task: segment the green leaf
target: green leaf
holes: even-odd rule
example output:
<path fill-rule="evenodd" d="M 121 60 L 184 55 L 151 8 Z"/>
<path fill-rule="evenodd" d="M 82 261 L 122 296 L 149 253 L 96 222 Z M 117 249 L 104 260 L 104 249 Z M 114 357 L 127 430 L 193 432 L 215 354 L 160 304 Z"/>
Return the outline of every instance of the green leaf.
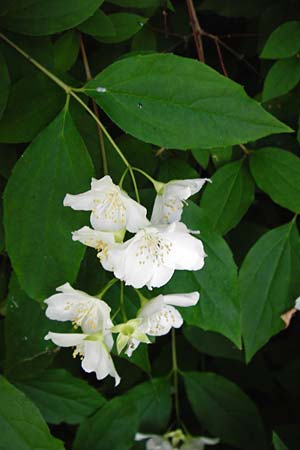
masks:
<path fill-rule="evenodd" d="M 266 450 L 268 447 L 262 421 L 255 405 L 245 394 L 239 387 L 230 381 L 214 373 L 204 373 L 190 372 L 184 374 L 184 379 L 188 397 L 194 411 L 198 419 L 211 434 L 221 439 L 221 441 L 227 443 L 244 450 Z"/>
<path fill-rule="evenodd" d="M 40 376 L 20 383 L 16 383 L 16 386 L 22 391 L 34 402 L 41 412 L 44 418 L 48 423 L 57 424 L 64 422 L 70 424 L 76 424 L 80 423 L 97 409 L 103 406 L 106 402 L 103 396 L 94 388 L 90 386 L 87 382 L 75 377 L 63 369 L 49 369 Z"/>
<path fill-rule="evenodd" d="M 131 357 L 129 357 L 123 352 L 120 356 L 125 359 L 131 363 L 134 364 L 148 374 L 152 373 L 151 372 L 151 368 L 148 349 L 147 345 L 140 345 L 134 352 Z"/>
<path fill-rule="evenodd" d="M 10 86 L 10 79 L 8 70 L 5 59 L 4 58 L 2 54 L 0 52 L 0 68 L 1 66 L 0 75 L 0 120 L 6 107 L 9 92 Z"/>
<path fill-rule="evenodd" d="M 293 264 L 293 250 L 299 237 L 294 221 L 274 229 L 266 233 L 256 242 L 247 255 L 240 270 L 240 282 L 242 317 L 242 333 L 245 346 L 246 357 L 247 363 L 256 352 L 260 348 L 275 334 L 284 328 L 284 323 L 280 316 L 293 306 L 294 297 L 291 293 L 291 283 L 294 269 Z"/>
<path fill-rule="evenodd" d="M 97 40 L 104 43 L 117 43 L 122 42 L 127 40 L 140 31 L 148 19 L 139 15 L 131 13 L 119 12 L 121 13 L 115 13 L 108 16 L 116 33 L 112 36 L 97 35 Z"/>
<path fill-rule="evenodd" d="M 41 300 L 53 293 L 54 289 L 67 281 L 71 283 L 75 281 L 84 252 L 84 246 L 72 242 L 71 231 L 75 230 L 84 225 L 86 216 L 82 213 L 63 207 L 63 200 L 66 193 L 76 193 L 85 191 L 88 187 L 92 173 L 92 165 L 84 144 L 68 112 L 64 109 L 51 124 L 32 142 L 16 165 L 7 185 L 4 196 L 4 216 L 7 250 L 19 280 L 22 287 L 32 298 Z M 22 221 L 15 220 L 22 210 Z"/>
<path fill-rule="evenodd" d="M 120 128 L 140 139 L 167 148 L 187 149 L 199 147 L 199 143 L 205 148 L 222 147 L 254 140 L 273 133 L 290 132 L 289 128 L 269 114 L 255 101 L 248 97 L 241 86 L 221 75 L 209 67 L 194 60 L 169 54 L 152 54 L 133 56 L 116 62 L 107 68 L 86 85 L 85 90 L 87 94 L 93 97 L 100 106 Z"/>
<path fill-rule="evenodd" d="M 300 79 L 300 59 L 294 57 L 286 59 L 280 60 L 274 63 L 267 75 L 264 84 L 262 96 L 264 102 L 268 101 L 274 98 L 284 95 L 290 91 L 299 83 Z"/>
<path fill-rule="evenodd" d="M 133 401 L 138 412 L 139 420 L 139 430 L 144 432 L 163 433 L 167 428 L 171 414 L 172 404 L 170 383 L 168 378 L 158 378 L 143 383 L 136 386 L 130 390 L 125 394 L 126 399 Z"/>
<path fill-rule="evenodd" d="M 230 146 L 231 147 L 216 148 L 210 149 L 211 158 L 213 163 L 216 168 L 218 168 L 222 166 L 231 160 L 232 156 L 232 147 Z"/>
<path fill-rule="evenodd" d="M 287 58 L 296 54 L 300 49 L 300 21 L 290 21 L 281 25 L 272 32 L 267 41 L 265 45 L 261 54 L 262 58 L 272 59 L 276 59 Z"/>
<path fill-rule="evenodd" d="M 73 66 L 76 61 L 78 55 L 80 43 L 79 40 L 79 36 L 77 32 L 72 30 L 65 33 L 56 40 L 54 44 L 54 63 L 56 70 L 64 72 L 69 70 Z"/>
<path fill-rule="evenodd" d="M 208 331 L 205 331 L 200 328 L 188 326 L 185 326 L 183 331 L 186 338 L 194 348 L 195 348 L 200 352 L 212 356 L 220 358 L 225 358 L 239 360 L 239 361 L 243 359 L 243 353 L 238 349 L 226 338 L 220 334 Z"/>
<path fill-rule="evenodd" d="M 197 149 L 192 149 L 192 153 L 197 162 L 199 163 L 202 168 L 206 169 L 208 166 L 210 155 L 210 154 L 209 150 L 200 148 L 195 148 Z"/>
<path fill-rule="evenodd" d="M 254 199 L 254 184 L 245 160 L 242 160 L 227 164 L 218 170 L 211 178 L 212 183 L 206 185 L 201 201 L 201 206 L 205 211 L 209 217 L 213 225 L 213 229 L 221 234 L 225 234 L 239 223 L 241 219 L 245 214 L 252 203 Z"/>
<path fill-rule="evenodd" d="M 131 51 L 136 52 L 155 51 L 157 47 L 156 38 L 155 34 L 149 29 L 144 27 L 133 37 L 131 47 Z"/>
<path fill-rule="evenodd" d="M 120 397 L 116 397 L 108 402 L 93 416 L 81 424 L 77 432 L 74 444 L 74 450 L 99 450 L 99 445 L 101 445 L 101 450 L 110 450 L 114 449 L 123 450 L 129 450 L 134 442 L 134 436 L 138 428 L 139 419 L 138 410 L 133 401 L 128 398 Z"/>
<path fill-rule="evenodd" d="M 31 141 L 55 116 L 60 111 L 63 106 L 65 98 L 64 92 L 51 81 L 42 74 L 38 74 L 28 76 L 15 83 L 12 87 L 9 95 L 7 107 L 0 122 L 0 143 L 19 143 Z"/>
<path fill-rule="evenodd" d="M 53 350 L 54 346 L 43 339 L 49 330 L 55 328 L 55 323 L 46 318 L 44 311 L 38 303 L 28 297 L 20 287 L 15 275 L 13 274 L 10 281 L 9 291 L 5 324 L 5 333 L 6 353 L 5 370 L 7 375 L 14 379 L 20 379 L 33 377 L 42 372 L 45 368 L 51 364 L 54 354 Z"/>
<path fill-rule="evenodd" d="M 36 36 L 42 36 L 49 35 L 72 28 L 84 21 L 94 13 L 104 0 L 85 0 L 83 3 L 82 0 L 52 0 L 50 3 L 49 0 L 37 0 L 33 1 L 19 0 L 16 6 L 13 5 L 0 19 L 0 23 L 3 28 L 22 34 Z"/>
<path fill-rule="evenodd" d="M 191 229 L 201 231 L 199 237 L 203 243 L 207 256 L 204 267 L 199 271 L 195 272 L 177 271 L 172 279 L 164 289 L 164 292 L 168 291 L 174 293 L 197 290 L 200 292 L 200 299 L 197 305 L 189 308 L 182 308 L 181 312 L 187 324 L 200 327 L 205 330 L 214 331 L 222 334 L 232 341 L 240 349 L 241 344 L 240 307 L 239 302 L 237 268 L 233 259 L 230 249 L 224 240 L 217 234 L 209 231 L 209 228 L 203 219 L 203 210 L 191 202 L 189 202 L 189 206 L 185 208 L 183 216 L 183 221 Z"/>
<path fill-rule="evenodd" d="M 0 439 L 0 448 L 4 450 L 64 450 L 63 442 L 51 436 L 48 428 L 39 411 L 24 394 L 9 383 L 4 377 L 0 376 L 0 395 L 1 399 L 0 406 L 0 426 L 1 430 Z"/>
<path fill-rule="evenodd" d="M 288 448 L 282 441 L 278 435 L 274 430 L 272 434 L 273 442 L 273 443 L 275 450 L 289 450 Z"/>
<path fill-rule="evenodd" d="M 101 10 L 97 10 L 94 15 L 78 26 L 79 30 L 85 33 L 93 36 L 106 37 L 116 36 L 116 31 L 114 26 L 110 18 Z"/>
<path fill-rule="evenodd" d="M 270 196 L 274 202 L 296 213 L 300 213 L 300 187 L 299 183 L 300 177 L 300 158 L 291 153 L 278 148 L 269 147 L 260 149 L 252 154 L 250 160 L 250 169 L 258 187 Z"/>

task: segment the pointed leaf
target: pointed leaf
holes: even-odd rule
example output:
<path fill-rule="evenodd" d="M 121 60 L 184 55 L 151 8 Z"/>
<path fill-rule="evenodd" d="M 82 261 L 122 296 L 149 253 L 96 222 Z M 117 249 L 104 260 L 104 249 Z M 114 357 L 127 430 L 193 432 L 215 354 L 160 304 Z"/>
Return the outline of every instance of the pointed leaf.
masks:
<path fill-rule="evenodd" d="M 247 361 L 249 361 L 256 352 L 260 348 L 275 334 L 284 328 L 284 323 L 280 316 L 292 307 L 295 299 L 291 290 L 292 277 L 294 277 L 294 258 L 293 251 L 296 247 L 299 237 L 294 221 L 274 229 L 264 234 L 249 251 L 242 265 L 240 272 L 240 282 L 242 317 L 242 331 Z"/>
<path fill-rule="evenodd" d="M 262 96 L 264 102 L 268 101 L 274 98 L 284 95 L 290 91 L 299 83 L 300 79 L 300 59 L 295 57 L 291 58 L 280 60 L 274 63 L 267 75 L 265 79 Z"/>
<path fill-rule="evenodd" d="M 270 447 L 268 447 L 262 421 L 255 405 L 239 387 L 230 381 L 214 373 L 205 373 L 189 372 L 184 375 L 185 384 L 189 400 L 198 419 L 212 435 L 220 438 L 222 442 L 231 444 L 235 447 L 245 450 L 266 450 Z"/>
<path fill-rule="evenodd" d="M 300 213 L 300 158 L 289 152 L 276 148 L 263 148 L 252 154 L 250 160 L 250 166 L 251 172 L 259 188 L 268 194 L 274 202 L 297 213 Z"/>
<path fill-rule="evenodd" d="M 78 193 L 87 189 L 92 175 L 92 165 L 84 144 L 74 125 L 68 112 L 64 110 L 57 117 L 31 144 L 16 165 L 5 190 L 4 199 L 4 217 L 7 249 L 18 278 L 23 289 L 33 298 L 41 300 L 53 293 L 56 287 L 68 281 L 72 283 L 76 278 L 84 251 L 84 246 L 72 242 L 71 232 L 83 226 L 85 222 L 83 213 L 73 211 L 69 208 L 63 207 L 63 200 L 66 193 Z M 21 219 L 15 220 L 19 215 L 22 210 Z"/>
<path fill-rule="evenodd" d="M 262 52 L 261 57 L 264 58 L 274 59 L 285 58 L 295 55 L 300 49 L 300 21 L 290 21 L 281 25 L 272 32 L 267 41 Z"/>
<path fill-rule="evenodd" d="M 219 74 L 209 67 L 194 60 L 169 54 L 154 54 L 148 55 L 138 55 L 118 61 L 107 68 L 86 85 L 85 92 L 94 98 L 99 105 L 119 127 L 143 141 L 166 147 L 182 149 L 198 147 L 200 142 L 203 148 L 221 147 L 251 141 L 270 134 L 291 131 L 288 127 L 266 112 L 259 103 L 248 97 L 241 86 Z"/>
<path fill-rule="evenodd" d="M 233 227 L 238 224 L 254 200 L 254 184 L 245 161 L 241 160 L 226 165 L 220 168 L 211 178 L 212 183 L 207 185 L 201 200 L 201 207 L 205 210 L 213 225 L 213 229 L 222 234 L 226 234 Z"/>

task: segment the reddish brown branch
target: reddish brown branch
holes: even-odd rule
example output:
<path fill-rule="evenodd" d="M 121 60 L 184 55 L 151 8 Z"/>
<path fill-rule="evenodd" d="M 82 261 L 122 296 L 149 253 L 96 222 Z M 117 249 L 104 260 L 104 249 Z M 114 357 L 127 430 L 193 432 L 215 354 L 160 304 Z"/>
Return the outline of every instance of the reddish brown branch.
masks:
<path fill-rule="evenodd" d="M 199 61 L 204 62 L 205 62 L 205 58 L 204 53 L 202 38 L 203 32 L 199 23 L 198 17 L 197 16 L 194 5 L 193 0 L 186 0 L 189 16 L 194 38 L 195 43 L 198 57 Z"/>

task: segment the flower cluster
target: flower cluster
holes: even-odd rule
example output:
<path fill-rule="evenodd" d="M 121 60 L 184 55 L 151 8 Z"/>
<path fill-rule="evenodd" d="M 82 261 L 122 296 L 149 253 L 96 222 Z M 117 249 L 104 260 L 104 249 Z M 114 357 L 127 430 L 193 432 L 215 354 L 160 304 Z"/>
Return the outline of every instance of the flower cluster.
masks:
<path fill-rule="evenodd" d="M 205 254 L 202 242 L 193 236 L 184 223 L 180 222 L 184 203 L 189 197 L 199 191 L 207 179 L 175 180 L 165 184 L 155 182 L 157 193 L 150 222 L 147 218 L 147 209 L 129 197 L 127 193 L 113 183 L 108 175 L 99 180 L 92 179 L 91 189 L 84 193 L 76 195 L 67 194 L 63 204 L 77 210 L 91 211 L 90 219 L 91 227 L 86 226 L 72 233 L 73 240 L 96 249 L 101 265 L 128 286 L 138 289 L 146 286 L 149 290 L 165 285 L 171 278 L 175 270 L 200 270 L 204 264 Z M 124 351 L 129 357 L 140 343 L 150 344 L 149 336 L 160 336 L 168 333 L 172 327 L 179 328 L 184 321 L 175 306 L 188 307 L 196 304 L 200 298 L 198 292 L 157 296 L 149 300 L 140 294 L 141 306 L 135 318 L 114 325 L 110 317 L 111 309 L 101 296 L 92 297 L 81 291 L 74 289 L 67 283 L 57 289 L 57 293 L 45 300 L 47 305 L 46 314 L 50 319 L 62 321 L 71 321 L 75 329 L 81 328 L 81 333 L 54 333 L 50 331 L 45 338 L 51 340 L 60 347 L 75 347 L 73 355 L 80 355 L 82 359 L 82 368 L 88 372 L 95 372 L 99 381 L 109 375 L 114 377 L 116 386 L 120 381 L 110 353 L 114 344 L 113 333 L 117 334 L 116 345 L 118 353 Z M 126 231 L 134 235 L 124 242 Z"/>
<path fill-rule="evenodd" d="M 186 436 L 183 432 L 179 429 L 168 433 L 167 432 L 164 436 L 152 434 L 147 434 L 137 433 L 135 437 L 136 441 L 146 440 L 146 450 L 176 450 L 180 448 L 180 450 L 204 450 L 206 445 L 215 445 L 219 443 L 219 438 L 210 438 L 202 436 L 193 437 L 191 436 Z"/>

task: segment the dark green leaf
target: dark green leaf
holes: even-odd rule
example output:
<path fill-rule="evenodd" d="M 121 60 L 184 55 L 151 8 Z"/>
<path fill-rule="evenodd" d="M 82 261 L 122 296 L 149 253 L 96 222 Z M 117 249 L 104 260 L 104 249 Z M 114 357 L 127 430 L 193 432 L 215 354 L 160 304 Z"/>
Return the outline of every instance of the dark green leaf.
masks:
<path fill-rule="evenodd" d="M 172 279 L 164 289 L 164 292 L 168 291 L 173 293 L 184 292 L 189 292 L 197 289 L 200 293 L 200 299 L 197 305 L 189 308 L 182 308 L 181 312 L 186 322 L 190 325 L 197 326 L 205 330 L 214 331 L 222 334 L 232 341 L 237 347 L 241 347 L 240 304 L 239 303 L 237 269 L 232 256 L 230 249 L 224 240 L 217 234 L 209 231 L 209 228 L 205 222 L 205 214 L 203 222 L 203 210 L 191 202 L 184 212 L 183 220 L 191 230 L 200 230 L 199 238 L 202 240 L 207 257 L 205 261 L 204 268 L 196 272 L 190 272 L 180 271 L 176 272 Z"/>
<path fill-rule="evenodd" d="M 0 426 L 1 430 L 0 439 L 0 448 L 4 450 L 64 450 L 63 443 L 51 435 L 48 428 L 39 411 L 24 394 L 9 383 L 4 377 L 0 376 L 0 395 L 1 399 L 0 406 Z"/>
<path fill-rule="evenodd" d="M 74 125 L 68 112 L 64 109 L 51 124 L 32 142 L 16 165 L 7 185 L 4 198 L 4 208 L 6 239 L 7 249 L 12 261 L 13 266 L 23 289 L 33 298 L 41 300 L 51 294 L 57 286 L 68 281 L 72 283 L 76 278 L 84 252 L 84 246 L 72 242 L 71 232 L 84 225 L 84 213 L 75 212 L 68 208 L 63 207 L 63 200 L 66 193 L 78 193 L 87 189 L 92 175 L 92 165 L 84 144 Z M 22 210 L 22 221 L 15 220 Z"/>
<path fill-rule="evenodd" d="M 226 234 L 227 232 L 238 224 L 254 200 L 254 184 L 245 160 L 241 160 L 226 165 L 219 169 L 211 178 L 212 183 L 207 185 L 201 200 L 201 206 L 205 211 L 209 217 L 213 225 L 213 229 L 222 234 Z"/>
<path fill-rule="evenodd" d="M 210 149 L 211 158 L 213 163 L 216 168 L 218 168 L 222 166 L 231 160 L 232 156 L 232 147 L 224 147 L 222 148 L 218 148 Z"/>
<path fill-rule="evenodd" d="M 44 311 L 38 303 L 31 299 L 22 291 L 14 274 L 13 275 L 10 282 L 5 325 L 6 357 L 5 369 L 7 374 L 14 379 L 21 379 L 35 376 L 45 369 L 52 361 L 54 354 L 53 350 L 54 346 L 43 339 L 49 330 L 53 330 L 54 322 L 46 318 Z"/>
<path fill-rule="evenodd" d="M 272 133 L 290 132 L 291 130 L 268 113 L 255 101 L 248 97 L 241 86 L 219 74 L 209 67 L 194 60 L 169 54 L 152 54 L 133 56 L 122 60 L 111 65 L 86 85 L 85 92 L 93 97 L 104 110 L 119 127 L 143 141 L 153 143 L 163 147 L 183 149 L 199 147 L 199 142 L 205 148 L 231 145 L 254 140 Z"/>
<path fill-rule="evenodd" d="M 269 37 L 265 45 L 261 54 L 262 58 L 274 59 L 287 58 L 296 54 L 300 49 L 300 21 L 291 21 L 283 24 L 276 28 Z"/>
<path fill-rule="evenodd" d="M 97 390 L 84 381 L 71 375 L 70 373 L 63 369 L 50 369 L 38 377 L 16 384 L 18 388 L 24 392 L 38 407 L 47 423 L 58 424 L 62 422 L 72 424 L 76 424 L 80 423 L 97 409 L 105 404 L 106 400 Z"/>
<path fill-rule="evenodd" d="M 0 106 L 0 120 L 6 107 L 10 86 L 10 79 L 7 67 L 6 62 L 2 54 L 0 52 Z"/>
<path fill-rule="evenodd" d="M 65 33 L 55 41 L 54 46 L 54 63 L 56 70 L 64 72 L 69 70 L 75 62 L 77 58 L 79 50 L 79 36 L 77 32 L 72 30 Z"/>
<path fill-rule="evenodd" d="M 111 36 L 107 35 L 97 35 L 97 40 L 101 42 L 108 43 L 118 43 L 127 40 L 141 30 L 141 29 L 147 21 L 148 19 L 139 15 L 131 13 L 119 12 L 121 13 L 115 13 L 108 16 L 112 24 L 115 31 L 115 34 Z"/>
<path fill-rule="evenodd" d="M 251 172 L 259 188 L 268 194 L 274 202 L 294 212 L 300 212 L 300 158 L 286 151 L 276 148 L 264 148 L 252 153 L 250 160 L 250 166 Z"/>
<path fill-rule="evenodd" d="M 280 60 L 274 63 L 274 64 L 268 73 L 265 80 L 264 85 L 262 96 L 264 102 L 268 101 L 272 99 L 283 95 L 287 93 L 295 87 L 299 83 L 300 79 L 300 59 L 294 57 L 292 58 Z"/>
<path fill-rule="evenodd" d="M 246 360 L 249 361 L 256 352 L 260 348 L 275 334 L 284 328 L 284 323 L 280 316 L 292 307 L 295 299 L 291 292 L 291 282 L 293 274 L 293 249 L 299 237 L 294 221 L 274 229 L 264 234 L 249 251 L 242 265 L 240 272 L 240 282 L 242 317 L 242 333 L 245 346 Z"/>
<path fill-rule="evenodd" d="M 7 107 L 0 123 L 0 142 L 5 143 L 18 143 L 31 141 L 55 116 L 60 111 L 63 106 L 65 96 L 61 88 L 58 87 L 41 73 L 32 76 L 28 76 L 15 83 L 12 87 L 9 95 Z"/>
<path fill-rule="evenodd" d="M 185 336 L 192 346 L 196 348 L 199 352 L 220 358 L 226 358 L 230 359 L 243 360 L 243 353 L 239 350 L 226 338 L 220 334 L 208 331 L 205 331 L 200 328 L 188 326 L 184 326 L 184 334 Z"/>
<path fill-rule="evenodd" d="M 0 20 L 0 24 L 6 29 L 27 35 L 42 36 L 53 34 L 74 27 L 84 21 L 93 14 L 96 10 L 103 2 L 103 0 L 85 0 L 83 3 L 82 0 L 52 0 L 50 3 L 49 0 L 37 0 L 29 2 L 25 0 L 19 0 L 16 6 L 13 5 Z"/>
<path fill-rule="evenodd" d="M 139 428 L 140 431 L 148 432 L 163 433 L 167 428 L 169 421 L 172 407 L 171 392 L 171 388 L 169 380 L 166 378 L 159 378 L 137 385 L 126 393 L 124 396 L 134 403 L 137 409 L 140 423 Z"/>
<path fill-rule="evenodd" d="M 0 174 L 3 178 L 8 179 L 16 162 L 18 158 L 17 146 L 15 145 L 4 144 L 0 144 Z"/>
<path fill-rule="evenodd" d="M 145 345 L 140 345 L 137 350 L 135 350 L 131 357 L 129 357 L 123 352 L 120 357 L 127 359 L 130 363 L 134 364 L 145 372 L 149 374 L 151 373 L 151 368 L 148 350 L 148 347 Z"/>
<path fill-rule="evenodd" d="M 210 433 L 219 438 L 224 442 L 231 444 L 236 447 L 246 450 L 266 450 L 268 447 L 262 421 L 254 403 L 241 391 L 239 387 L 230 381 L 218 375 L 211 373 L 203 373 L 189 372 L 184 375 L 185 383 L 189 400 L 198 419 Z"/>
<path fill-rule="evenodd" d="M 81 31 L 92 36 L 107 37 L 115 36 L 116 32 L 115 28 L 112 22 L 109 17 L 101 10 L 97 10 L 91 17 L 84 22 L 80 24 L 79 29 Z"/>
<path fill-rule="evenodd" d="M 210 154 L 209 150 L 200 148 L 197 148 L 192 150 L 192 153 L 197 162 L 199 163 L 202 168 L 206 169 L 208 165 L 210 156 Z"/>
<path fill-rule="evenodd" d="M 133 37 L 132 41 L 131 50 L 135 52 L 137 52 L 142 51 L 140 52 L 149 51 L 155 51 L 157 46 L 156 43 L 156 37 L 154 33 L 149 29 L 144 27 Z"/>
<path fill-rule="evenodd" d="M 134 436 L 138 429 L 139 417 L 138 410 L 134 402 L 127 398 L 121 397 L 117 397 L 106 403 L 104 407 L 99 410 L 95 415 L 81 424 L 77 433 L 74 444 L 74 450 L 99 450 L 99 445 L 101 445 L 101 450 L 110 450 L 114 449 L 123 450 L 129 450 L 134 442 Z"/>

